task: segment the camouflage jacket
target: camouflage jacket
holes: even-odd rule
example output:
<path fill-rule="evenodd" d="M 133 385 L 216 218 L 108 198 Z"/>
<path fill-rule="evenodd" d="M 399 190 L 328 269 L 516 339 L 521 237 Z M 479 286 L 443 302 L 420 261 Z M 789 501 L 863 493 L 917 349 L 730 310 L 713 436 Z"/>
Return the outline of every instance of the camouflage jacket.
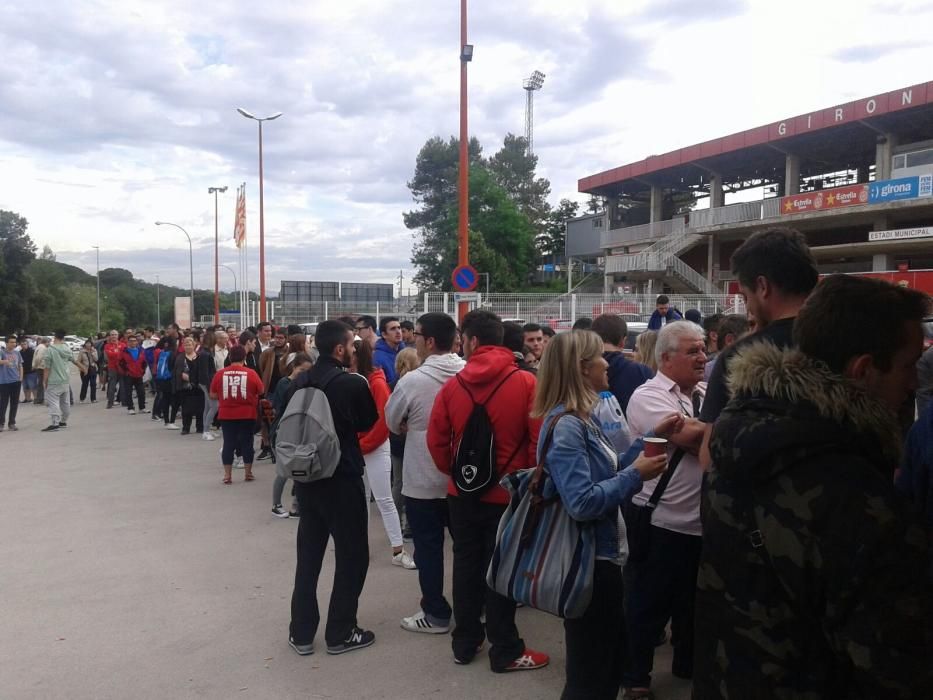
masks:
<path fill-rule="evenodd" d="M 698 580 L 694 700 L 721 699 L 933 698 L 933 594 L 926 578 L 927 540 L 918 520 L 893 488 L 892 477 L 898 460 L 899 436 L 895 417 L 880 403 L 849 382 L 795 350 L 779 350 L 769 343 L 756 343 L 741 351 L 732 364 L 729 381 L 733 398 L 713 429 L 711 445 L 714 466 L 705 484 L 701 511 L 704 545 Z"/>

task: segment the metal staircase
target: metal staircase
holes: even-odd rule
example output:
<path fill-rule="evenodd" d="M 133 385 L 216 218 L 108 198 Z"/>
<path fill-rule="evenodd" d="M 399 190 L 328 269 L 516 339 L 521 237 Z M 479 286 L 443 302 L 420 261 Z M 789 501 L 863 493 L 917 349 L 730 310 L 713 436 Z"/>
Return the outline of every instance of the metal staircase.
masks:
<path fill-rule="evenodd" d="M 706 278 L 682 261 L 679 254 L 703 240 L 703 236 L 683 230 L 678 230 L 666 235 L 641 252 L 611 257 L 607 262 L 606 271 L 623 273 L 628 272 L 657 272 L 676 279 L 692 291 L 703 295 L 716 296 L 721 292 Z"/>

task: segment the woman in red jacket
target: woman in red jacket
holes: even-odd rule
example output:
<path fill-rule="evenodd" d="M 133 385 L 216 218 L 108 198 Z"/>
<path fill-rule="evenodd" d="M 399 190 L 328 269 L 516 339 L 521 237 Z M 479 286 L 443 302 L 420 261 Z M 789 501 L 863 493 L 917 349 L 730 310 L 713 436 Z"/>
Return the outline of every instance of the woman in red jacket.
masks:
<path fill-rule="evenodd" d="M 383 520 L 384 527 L 392 549 L 392 564 L 407 569 L 415 569 L 416 566 L 411 556 L 404 550 L 400 519 L 391 493 L 391 460 L 388 428 L 385 421 L 385 407 L 391 394 L 383 369 L 373 369 L 372 347 L 367 343 L 358 339 L 354 344 L 357 350 L 350 370 L 361 375 L 369 381 L 369 388 L 377 407 L 379 419 L 368 432 L 359 434 L 360 447 L 366 464 L 365 474 Z"/>
<path fill-rule="evenodd" d="M 263 391 L 262 381 L 254 370 L 245 366 L 246 351 L 243 346 L 237 346 L 230 349 L 228 357 L 232 364 L 216 372 L 211 382 L 209 393 L 211 398 L 218 401 L 218 417 L 222 426 L 223 444 L 221 453 L 224 472 L 223 484 L 232 484 L 232 467 L 235 450 L 239 450 L 244 462 L 245 474 L 244 481 L 253 481 L 252 466 L 254 455 L 254 430 L 259 398 Z"/>

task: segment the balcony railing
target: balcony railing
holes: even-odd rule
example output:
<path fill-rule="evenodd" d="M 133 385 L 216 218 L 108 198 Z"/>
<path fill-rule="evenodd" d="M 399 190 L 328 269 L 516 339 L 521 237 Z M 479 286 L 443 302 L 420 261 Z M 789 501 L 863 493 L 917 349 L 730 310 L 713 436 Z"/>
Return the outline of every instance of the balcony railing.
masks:
<path fill-rule="evenodd" d="M 658 240 L 676 231 L 683 230 L 686 221 L 681 217 L 673 219 L 640 225 L 617 228 L 604 231 L 601 236 L 601 247 L 605 249 L 634 243 Z"/>
<path fill-rule="evenodd" d="M 731 205 L 690 212 L 689 228 L 694 229 L 723 224 L 760 220 L 762 216 L 762 201 L 738 203 Z"/>

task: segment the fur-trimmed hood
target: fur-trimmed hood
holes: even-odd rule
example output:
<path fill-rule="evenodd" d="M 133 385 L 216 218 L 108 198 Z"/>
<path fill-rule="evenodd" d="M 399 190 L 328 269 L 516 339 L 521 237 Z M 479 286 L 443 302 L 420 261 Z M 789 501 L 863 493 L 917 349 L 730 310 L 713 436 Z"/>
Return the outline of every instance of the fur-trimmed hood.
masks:
<path fill-rule="evenodd" d="M 777 457 L 789 457 L 792 461 L 810 454 L 858 454 L 892 474 L 900 458 L 900 435 L 896 417 L 885 405 L 852 382 L 833 372 L 824 364 L 795 349 L 783 350 L 766 341 L 743 346 L 732 360 L 728 379 L 732 400 L 714 429 L 711 451 L 716 466 L 736 478 L 767 478 L 783 470 L 788 460 Z"/>

